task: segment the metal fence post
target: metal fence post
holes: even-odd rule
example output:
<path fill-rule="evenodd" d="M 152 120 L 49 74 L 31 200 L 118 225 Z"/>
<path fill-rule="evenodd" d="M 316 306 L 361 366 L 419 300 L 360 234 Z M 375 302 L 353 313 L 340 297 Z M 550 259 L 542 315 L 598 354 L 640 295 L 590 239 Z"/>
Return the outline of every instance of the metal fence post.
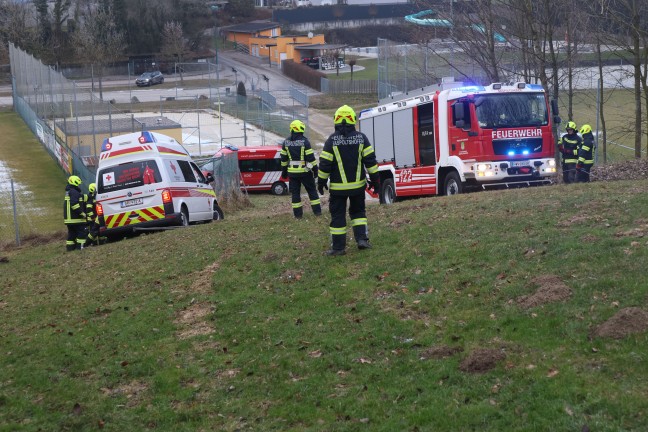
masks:
<path fill-rule="evenodd" d="M 16 245 L 20 247 L 20 237 L 18 220 L 17 215 L 17 203 L 15 193 L 14 182 L 12 178 L 11 181 L 12 200 L 13 208 L 13 212 L 15 231 Z"/>

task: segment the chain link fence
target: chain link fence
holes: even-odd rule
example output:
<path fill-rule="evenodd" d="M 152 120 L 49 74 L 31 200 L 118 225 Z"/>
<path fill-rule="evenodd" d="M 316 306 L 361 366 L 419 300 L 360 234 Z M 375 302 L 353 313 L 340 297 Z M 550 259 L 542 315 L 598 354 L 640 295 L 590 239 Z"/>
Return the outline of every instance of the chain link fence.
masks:
<path fill-rule="evenodd" d="M 14 109 L 66 175 L 79 175 L 85 185 L 94 182 L 102 142 L 107 137 L 145 130 L 154 131 L 172 136 L 184 146 L 194 158 L 210 157 L 226 144 L 239 146 L 279 144 L 289 133 L 289 123 L 297 118 L 308 124 L 308 96 L 295 88 L 270 92 L 259 88 L 239 89 L 228 80 L 219 80 L 219 66 L 207 61 L 175 64 L 172 78 L 176 84 L 170 89 L 168 85 L 155 88 L 156 92 L 141 91 L 133 85 L 134 80 L 129 68 L 122 81 L 109 87 L 100 85 L 92 70 L 92 83 L 80 83 L 68 79 L 61 73 L 11 44 L 10 55 Z M 236 204 L 241 201 L 240 176 L 237 163 L 227 161 L 220 164 L 222 169 L 215 173 L 215 187 L 219 202 Z M 12 214 L 3 211 L 2 240 L 23 237 L 33 231 L 29 218 L 18 211 L 17 228 L 5 221 L 4 214 Z M 3 186 L 0 199 L 3 206 L 20 209 L 20 200 L 11 201 L 8 187 Z"/>

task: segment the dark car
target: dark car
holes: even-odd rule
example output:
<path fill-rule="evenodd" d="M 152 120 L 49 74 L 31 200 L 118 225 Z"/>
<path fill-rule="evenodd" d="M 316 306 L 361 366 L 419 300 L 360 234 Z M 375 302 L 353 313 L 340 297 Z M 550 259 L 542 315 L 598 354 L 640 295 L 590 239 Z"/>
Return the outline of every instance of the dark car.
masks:
<path fill-rule="evenodd" d="M 139 78 L 137 78 L 135 82 L 138 87 L 146 86 L 150 86 L 156 84 L 162 84 L 164 81 L 164 77 L 160 71 L 156 71 L 152 72 L 146 72 L 142 74 Z"/>

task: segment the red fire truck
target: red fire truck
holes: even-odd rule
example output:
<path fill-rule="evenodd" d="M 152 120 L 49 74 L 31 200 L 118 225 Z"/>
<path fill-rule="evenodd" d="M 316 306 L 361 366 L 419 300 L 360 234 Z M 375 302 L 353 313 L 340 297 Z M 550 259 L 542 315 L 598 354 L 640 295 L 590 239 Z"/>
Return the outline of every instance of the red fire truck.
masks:
<path fill-rule="evenodd" d="M 205 173 L 209 173 L 213 175 L 222 156 L 227 154 L 236 153 L 238 160 L 239 168 L 241 176 L 241 188 L 250 191 L 269 191 L 275 195 L 282 195 L 287 193 L 288 188 L 286 182 L 280 177 L 282 172 L 280 155 L 281 145 L 254 146 L 238 147 L 230 145 L 226 145 L 216 153 L 212 159 L 201 165 L 201 170 Z"/>
<path fill-rule="evenodd" d="M 408 95 L 401 99 L 359 113 L 359 128 L 369 139 L 375 150 L 381 177 L 380 202 L 391 203 L 399 197 L 458 194 L 465 190 L 534 185 L 550 183 L 556 175 L 552 121 L 560 121 L 559 117 L 551 118 L 549 104 L 543 87 L 535 84 L 517 83 L 510 85 L 495 83 L 488 86 L 461 86 L 443 89 L 439 86 L 425 87 L 414 96 Z M 553 112 L 557 115 L 557 105 L 552 103 Z"/>

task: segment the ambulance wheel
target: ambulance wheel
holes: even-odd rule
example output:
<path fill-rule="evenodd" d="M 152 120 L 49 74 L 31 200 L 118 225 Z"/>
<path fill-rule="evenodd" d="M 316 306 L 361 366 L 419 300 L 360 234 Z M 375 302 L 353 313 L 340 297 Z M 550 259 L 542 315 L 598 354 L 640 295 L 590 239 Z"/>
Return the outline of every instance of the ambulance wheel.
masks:
<path fill-rule="evenodd" d="M 396 197 L 394 183 L 393 179 L 385 179 L 382 183 L 380 190 L 380 195 L 379 199 L 381 204 L 391 204 L 396 201 Z"/>
<path fill-rule="evenodd" d="M 271 193 L 274 195 L 284 195 L 286 194 L 288 189 L 285 183 L 283 182 L 278 181 L 271 185 Z"/>
<path fill-rule="evenodd" d="M 462 184 L 459 176 L 457 172 L 451 171 L 446 175 L 444 183 L 444 195 L 450 196 L 451 195 L 456 195 L 462 193 Z"/>
<path fill-rule="evenodd" d="M 189 216 L 188 211 L 184 205 L 183 205 L 181 210 L 180 217 L 180 225 L 184 227 L 188 226 L 189 224 Z"/>
<path fill-rule="evenodd" d="M 219 206 L 219 205 L 214 202 L 213 207 L 213 220 L 223 220 L 224 218 L 224 214 L 222 210 Z"/>

